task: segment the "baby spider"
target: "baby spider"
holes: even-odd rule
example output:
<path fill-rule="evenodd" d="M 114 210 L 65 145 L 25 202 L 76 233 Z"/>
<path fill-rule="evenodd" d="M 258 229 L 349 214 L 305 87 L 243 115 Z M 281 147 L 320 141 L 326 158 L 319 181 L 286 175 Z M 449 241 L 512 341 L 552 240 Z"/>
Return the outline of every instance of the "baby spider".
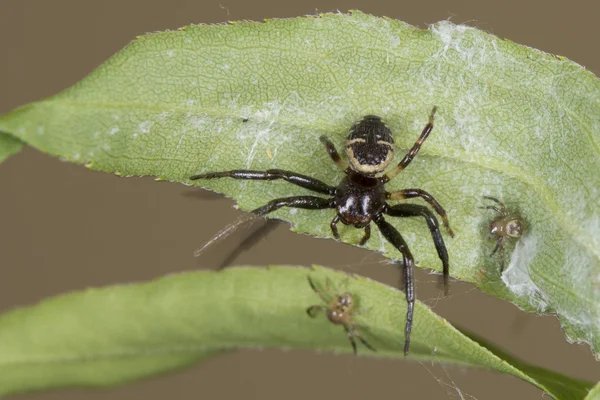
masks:
<path fill-rule="evenodd" d="M 374 222 L 384 236 L 402 255 L 407 312 L 405 328 L 405 355 L 409 350 L 415 299 L 413 272 L 414 258 L 401 234 L 384 219 L 384 214 L 393 217 L 423 217 L 432 235 L 434 244 L 443 267 L 443 282 L 446 289 L 449 271 L 448 254 L 435 215 L 425 206 L 414 204 L 402 204 L 390 205 L 387 201 L 408 199 L 419 197 L 426 201 L 442 219 L 443 224 L 450 235 L 453 236 L 445 211 L 432 195 L 421 189 L 414 188 L 388 192 L 384 186 L 406 168 L 415 157 L 432 130 L 436 108 L 434 107 L 430 115 L 428 123 L 415 143 L 397 166 L 384 173 L 394 158 L 394 141 L 390 130 L 378 116 L 368 115 L 353 125 L 345 142 L 345 150 L 347 161 L 341 158 L 332 142 L 325 135 L 320 138 L 332 160 L 344 171 L 345 175 L 337 186 L 332 186 L 314 178 L 294 172 L 277 169 L 271 169 L 266 171 L 240 170 L 202 173 L 189 178 L 193 180 L 222 178 L 226 177 L 238 179 L 257 180 L 276 180 L 280 179 L 312 191 L 329 196 L 328 198 L 307 195 L 278 198 L 252 211 L 253 215 L 263 216 L 282 207 L 290 207 L 315 210 L 332 208 L 338 210 L 330 225 L 334 238 L 340 239 L 337 226 L 338 222 L 358 228 L 364 228 L 364 235 L 359 244 L 364 245 L 371 236 L 370 222 Z"/>
<path fill-rule="evenodd" d="M 496 241 L 496 245 L 490 256 L 499 251 L 500 265 L 500 273 L 503 273 L 505 261 L 504 246 L 504 240 L 508 238 L 519 238 L 522 234 L 525 228 L 523 221 L 516 215 L 509 213 L 504 204 L 496 198 L 487 196 L 483 196 L 483 198 L 493 201 L 498 204 L 495 206 L 491 205 L 489 206 L 479 207 L 485 209 L 491 209 L 497 212 L 500 215 L 492 221 L 489 226 L 489 231 L 491 235 Z"/>
<path fill-rule="evenodd" d="M 318 305 L 309 306 L 306 311 L 309 316 L 313 318 L 316 316 L 315 311 L 324 311 L 329 321 L 337 325 L 342 325 L 351 344 L 355 355 L 357 354 L 357 348 L 355 338 L 357 338 L 368 348 L 373 351 L 377 350 L 363 339 L 356 329 L 356 325 L 352 318 L 354 305 L 351 293 L 347 292 L 343 294 L 338 294 L 332 295 L 329 293 L 324 294 L 319 291 L 314 284 L 310 276 L 307 276 L 310 285 L 313 290 L 328 306 Z"/>

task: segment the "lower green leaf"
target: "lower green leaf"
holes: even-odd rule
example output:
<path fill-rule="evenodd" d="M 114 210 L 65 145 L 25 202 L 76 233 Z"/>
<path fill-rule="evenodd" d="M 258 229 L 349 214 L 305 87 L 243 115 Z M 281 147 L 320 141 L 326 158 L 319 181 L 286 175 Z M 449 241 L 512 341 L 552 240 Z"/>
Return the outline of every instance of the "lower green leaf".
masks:
<path fill-rule="evenodd" d="M 228 349 L 256 347 L 311 349 L 350 353 L 352 349 L 342 328 L 331 324 L 325 317 L 310 319 L 305 312 L 308 306 L 321 304 L 321 300 L 307 283 L 308 275 L 321 288 L 331 287 L 333 292 L 351 292 L 355 300 L 357 311 L 355 318 L 360 334 L 376 349 L 376 353 L 359 346 L 359 355 L 403 358 L 403 333 L 406 305 L 403 293 L 364 278 L 354 277 L 320 267 L 313 270 L 289 267 L 253 268 L 238 266 L 218 273 L 209 271 L 174 275 L 144 284 L 121 285 L 69 294 L 46 300 L 35 306 L 12 311 L 0 317 L 0 395 L 71 386 L 103 387 L 121 383 L 186 366 Z M 484 368 L 514 375 L 539 387 L 558 399 L 582 399 L 593 385 L 523 364 L 513 365 L 463 334 L 422 304 L 416 302 L 410 359 L 429 360 Z"/>
<path fill-rule="evenodd" d="M 18 139 L 12 136 L 0 132 L 0 162 L 12 155 L 18 152 L 23 148 L 24 145 L 25 144 Z"/>

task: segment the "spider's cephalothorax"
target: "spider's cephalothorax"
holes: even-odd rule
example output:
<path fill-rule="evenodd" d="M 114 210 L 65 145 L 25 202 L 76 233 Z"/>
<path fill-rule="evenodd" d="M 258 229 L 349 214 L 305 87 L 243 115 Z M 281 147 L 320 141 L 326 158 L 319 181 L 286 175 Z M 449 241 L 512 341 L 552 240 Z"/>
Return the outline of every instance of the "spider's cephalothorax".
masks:
<path fill-rule="evenodd" d="M 516 239 L 521 237 L 525 229 L 525 225 L 522 219 L 518 216 L 509 212 L 503 202 L 493 197 L 487 196 L 483 196 L 483 198 L 496 202 L 498 206 L 484 206 L 479 208 L 490 209 L 496 211 L 499 215 L 489 225 L 489 233 L 496 241 L 496 245 L 490 256 L 499 251 L 500 265 L 500 273 L 503 273 L 505 261 L 504 242 L 507 239 Z"/>
<path fill-rule="evenodd" d="M 362 246 L 370 237 L 370 223 L 374 222 L 386 239 L 402 254 L 406 297 L 408 302 L 405 330 L 405 355 L 409 350 L 415 296 L 412 268 L 414 264 L 414 258 L 402 236 L 395 228 L 384 219 L 384 215 L 395 217 L 423 217 L 427 224 L 443 267 L 443 282 L 446 289 L 449 270 L 448 255 L 435 214 L 425 206 L 414 204 L 402 204 L 390 205 L 388 201 L 401 200 L 419 197 L 426 201 L 442 219 L 443 224 L 451 236 L 453 236 L 445 211 L 432 195 L 421 189 L 413 188 L 390 192 L 385 190 L 385 185 L 409 165 L 432 130 L 436 108 L 434 107 L 430 115 L 429 121 L 412 147 L 397 165 L 379 177 L 375 175 L 383 172 L 393 159 L 393 140 L 390 129 L 382 122 L 381 117 L 370 115 L 363 118 L 352 127 L 345 144 L 348 161 L 342 159 L 331 141 L 325 135 L 320 138 L 334 162 L 340 166 L 346 175 L 337 186 L 332 186 L 314 178 L 294 172 L 276 169 L 264 171 L 238 170 L 204 173 L 190 177 L 191 180 L 229 177 L 237 179 L 264 180 L 284 180 L 328 197 L 302 195 L 276 199 L 252 211 L 256 215 L 265 215 L 282 207 L 290 207 L 308 209 L 320 209 L 335 208 L 337 212 L 330 225 L 335 238 L 339 239 L 337 222 L 364 229 L 364 235 L 360 242 Z"/>
<path fill-rule="evenodd" d="M 353 319 L 354 309 L 353 298 L 352 294 L 348 292 L 341 294 L 332 294 L 328 292 L 323 293 L 316 288 L 310 276 L 307 276 L 309 283 L 314 292 L 321 298 L 326 305 L 314 305 L 309 307 L 306 311 L 308 315 L 314 318 L 316 316 L 315 312 L 320 311 L 325 312 L 329 321 L 334 324 L 343 326 L 349 340 L 353 348 L 354 354 L 357 355 L 357 350 L 356 343 L 354 339 L 357 338 L 368 348 L 373 351 L 376 351 L 359 333 L 356 328 L 356 324 Z"/>

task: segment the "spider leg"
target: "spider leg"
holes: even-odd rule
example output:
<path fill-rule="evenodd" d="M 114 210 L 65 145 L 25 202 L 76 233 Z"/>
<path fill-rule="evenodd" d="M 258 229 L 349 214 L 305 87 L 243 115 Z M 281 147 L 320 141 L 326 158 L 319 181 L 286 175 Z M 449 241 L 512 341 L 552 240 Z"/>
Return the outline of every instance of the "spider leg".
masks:
<path fill-rule="evenodd" d="M 490 208 L 495 210 L 504 216 L 506 215 L 505 207 L 504 203 L 499 200 L 499 199 L 489 196 L 483 196 L 484 199 L 490 200 L 495 202 L 500 206 L 500 210 L 496 209 L 498 208 L 487 207 L 485 208 Z"/>
<path fill-rule="evenodd" d="M 502 210 L 495 206 L 481 206 L 477 208 L 484 209 L 490 209 L 495 211 L 503 215 L 504 217 L 504 214 Z"/>
<path fill-rule="evenodd" d="M 353 351 L 356 356 L 357 354 L 357 348 L 353 333 L 348 327 L 349 326 L 344 325 L 344 328 L 347 336 L 353 348 Z"/>
<path fill-rule="evenodd" d="M 253 214 L 260 216 L 265 215 L 283 207 L 287 207 L 307 209 L 319 209 L 334 208 L 335 206 L 334 199 L 327 199 L 314 196 L 292 196 L 290 197 L 278 198 L 270 201 L 269 203 L 252 211 Z"/>
<path fill-rule="evenodd" d="M 452 237 L 454 237 L 454 233 L 449 224 L 448 219 L 446 213 L 444 209 L 440 204 L 431 194 L 426 191 L 419 189 L 405 189 L 386 194 L 389 200 L 400 200 L 412 198 L 416 197 L 420 197 L 433 207 L 436 212 L 441 218 L 442 222 L 448 233 Z"/>
<path fill-rule="evenodd" d="M 396 249 L 402 253 L 403 259 L 404 282 L 405 288 L 405 294 L 407 302 L 407 312 L 405 326 L 405 336 L 404 355 L 408 355 L 410 344 L 410 336 L 412 328 L 415 296 L 413 271 L 414 259 L 404 239 L 396 229 L 384 219 L 382 215 L 379 215 L 373 219 L 386 239 L 393 244 Z"/>
<path fill-rule="evenodd" d="M 313 313 L 316 311 L 323 311 L 326 313 L 329 311 L 327 307 L 315 305 L 313 306 L 308 307 L 306 311 L 308 315 L 312 318 L 313 318 L 317 315 Z"/>
<path fill-rule="evenodd" d="M 490 196 L 481 196 L 485 199 L 493 201 L 500 205 L 504 204 L 498 199 L 494 197 Z"/>
<path fill-rule="evenodd" d="M 443 266 L 443 272 L 442 281 L 446 295 L 448 291 L 449 263 L 449 259 L 443 238 L 439 229 L 439 225 L 437 220 L 431 211 L 424 206 L 413 204 L 399 204 L 401 205 L 387 206 L 384 212 L 390 216 L 399 217 L 410 217 L 421 216 L 425 218 L 432 236 L 439 258 L 442 262 Z"/>
<path fill-rule="evenodd" d="M 336 215 L 332 220 L 330 224 L 331 230 L 335 239 L 339 240 L 340 239 L 339 232 L 337 228 L 337 223 L 338 223 L 340 219 L 339 215 L 336 214 Z"/>
<path fill-rule="evenodd" d="M 494 249 L 490 254 L 490 257 L 494 255 L 501 247 L 503 239 L 504 238 L 501 238 L 497 239 L 495 248 Z"/>
<path fill-rule="evenodd" d="M 331 195 L 335 194 L 336 188 L 325 183 L 317 179 L 301 174 L 289 171 L 274 169 L 264 171 L 242 170 L 236 170 L 198 174 L 190 177 L 189 180 L 212 179 L 228 177 L 236 179 L 255 180 L 274 180 L 281 179 L 309 190 L 324 194 Z"/>
<path fill-rule="evenodd" d="M 354 337 L 358 338 L 366 347 L 375 352 L 378 351 L 368 343 L 359 333 L 353 325 L 350 329 L 350 331 Z"/>
<path fill-rule="evenodd" d="M 358 245 L 363 245 L 369 240 L 371 235 L 371 231 L 370 224 L 369 224 L 365 226 L 364 231 L 365 232 L 363 238 L 362 237 Z"/>
<path fill-rule="evenodd" d="M 500 274 L 502 274 L 504 269 L 505 263 L 505 256 L 504 247 L 501 246 L 499 250 L 500 264 Z"/>
<path fill-rule="evenodd" d="M 420 136 L 412 147 L 409 151 L 395 168 L 387 172 L 382 178 L 383 182 L 386 183 L 392 179 L 406 168 L 417 154 L 419 151 L 424 141 L 426 140 L 433 128 L 434 118 L 437 109 L 438 108 L 434 106 L 429 117 L 429 121 L 423 130 Z"/>
<path fill-rule="evenodd" d="M 332 159 L 342 170 L 346 171 L 349 167 L 347 161 L 341 158 L 335 147 L 335 145 L 331 142 L 329 138 L 324 135 L 320 137 L 320 141 L 324 144 L 328 153 Z"/>
<path fill-rule="evenodd" d="M 308 281 L 311 287 L 316 294 L 326 303 L 330 302 L 329 301 L 317 288 L 310 276 L 307 276 Z"/>

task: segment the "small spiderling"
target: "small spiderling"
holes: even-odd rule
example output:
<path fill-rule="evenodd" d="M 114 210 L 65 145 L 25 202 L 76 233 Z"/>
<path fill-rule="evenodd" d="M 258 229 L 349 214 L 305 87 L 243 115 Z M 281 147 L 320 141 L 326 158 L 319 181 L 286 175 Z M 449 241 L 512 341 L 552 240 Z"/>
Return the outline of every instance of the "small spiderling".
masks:
<path fill-rule="evenodd" d="M 329 321 L 337 325 L 342 325 L 351 344 L 355 355 L 357 354 L 357 348 L 355 338 L 359 340 L 368 348 L 373 351 L 377 350 L 365 341 L 356 329 L 356 324 L 353 319 L 354 307 L 352 294 L 348 292 L 341 294 L 332 294 L 328 292 L 324 294 L 319 291 L 314 284 L 310 276 L 306 276 L 312 289 L 327 305 L 314 305 L 309 307 L 306 311 L 309 316 L 313 318 L 316 316 L 315 311 L 321 311 L 325 312 Z"/>
<path fill-rule="evenodd" d="M 520 238 L 525 230 L 525 225 L 522 219 L 518 216 L 508 211 L 503 202 L 493 197 L 487 196 L 483 196 L 483 198 L 496 202 L 498 206 L 484 206 L 479 208 L 495 210 L 499 215 L 489 224 L 489 233 L 496 241 L 496 245 L 490 256 L 499 251 L 500 265 L 500 273 L 503 273 L 505 261 L 504 246 L 504 242 L 507 238 L 512 239 Z"/>

